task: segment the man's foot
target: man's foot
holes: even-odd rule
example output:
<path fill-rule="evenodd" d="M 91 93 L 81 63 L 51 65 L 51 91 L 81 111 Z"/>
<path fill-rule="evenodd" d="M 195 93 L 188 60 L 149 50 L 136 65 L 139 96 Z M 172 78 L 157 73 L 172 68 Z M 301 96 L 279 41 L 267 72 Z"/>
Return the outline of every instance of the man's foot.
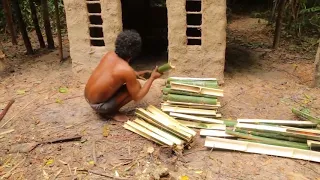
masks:
<path fill-rule="evenodd" d="M 125 122 L 129 120 L 129 118 L 125 115 L 119 112 L 117 112 L 112 118 L 113 120 L 121 122 Z"/>

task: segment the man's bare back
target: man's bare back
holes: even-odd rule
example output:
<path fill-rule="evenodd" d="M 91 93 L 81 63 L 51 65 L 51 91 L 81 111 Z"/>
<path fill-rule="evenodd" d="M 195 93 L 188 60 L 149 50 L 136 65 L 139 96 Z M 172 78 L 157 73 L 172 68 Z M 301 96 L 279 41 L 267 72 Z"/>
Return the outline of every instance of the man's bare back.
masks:
<path fill-rule="evenodd" d="M 103 57 L 99 64 L 93 72 L 87 83 L 85 90 L 85 97 L 91 107 L 99 113 L 107 115 L 112 118 L 119 121 L 125 121 L 129 119 L 120 113 L 119 114 L 119 109 L 132 100 L 137 101 L 141 100 L 148 92 L 154 80 L 160 77 L 162 75 L 157 72 L 157 66 L 153 71 L 150 78 L 146 82 L 142 88 L 136 77 L 152 71 L 147 71 L 135 72 L 131 66 L 127 63 L 140 52 L 141 44 L 141 38 L 135 31 L 124 31 L 118 35 L 116 42 L 116 48 L 115 52 L 109 52 Z"/>

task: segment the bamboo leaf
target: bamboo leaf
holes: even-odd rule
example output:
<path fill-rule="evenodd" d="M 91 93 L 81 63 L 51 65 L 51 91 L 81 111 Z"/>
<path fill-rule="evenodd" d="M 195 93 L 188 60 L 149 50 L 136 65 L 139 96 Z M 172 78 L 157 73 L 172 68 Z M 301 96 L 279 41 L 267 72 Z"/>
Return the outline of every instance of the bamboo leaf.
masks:
<path fill-rule="evenodd" d="M 59 90 L 60 93 L 67 93 L 68 92 L 68 88 L 64 87 L 60 87 Z"/>

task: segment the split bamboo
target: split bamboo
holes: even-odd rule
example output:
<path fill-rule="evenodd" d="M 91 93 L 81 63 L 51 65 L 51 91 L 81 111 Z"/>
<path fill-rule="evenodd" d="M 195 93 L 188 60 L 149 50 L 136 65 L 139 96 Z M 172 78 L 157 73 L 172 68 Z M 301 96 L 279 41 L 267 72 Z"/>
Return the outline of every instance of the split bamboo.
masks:
<path fill-rule="evenodd" d="M 203 97 L 212 98 L 216 98 L 216 96 L 207 95 L 203 94 L 201 94 L 190 92 L 182 91 L 178 90 L 174 90 L 170 88 L 163 88 L 162 90 L 163 94 L 175 94 L 186 95 L 190 96 Z"/>
<path fill-rule="evenodd" d="M 230 150 L 234 150 L 243 152 L 252 153 L 263 154 L 289 158 L 298 159 L 316 162 L 320 162 L 320 152 L 292 148 L 277 146 L 262 144 L 258 143 L 235 140 L 219 138 L 211 137 L 206 137 L 205 144 L 206 147 L 213 148 Z"/>
<path fill-rule="evenodd" d="M 206 129 L 221 130 L 225 131 L 226 127 L 226 125 L 224 124 L 213 124 L 207 123 L 197 122 L 182 120 L 178 120 L 179 123 L 183 124 L 183 125 L 191 128 L 204 129 Z"/>
<path fill-rule="evenodd" d="M 223 97 L 223 90 L 219 89 L 209 88 L 198 86 L 183 84 L 175 82 L 172 81 L 171 83 L 170 81 L 171 89 L 176 90 L 178 90 L 183 91 L 196 93 L 201 94 L 210 95 L 212 96 Z"/>
<path fill-rule="evenodd" d="M 174 107 L 170 106 L 166 106 L 162 105 L 161 108 L 164 112 L 170 112 L 183 113 L 197 115 L 216 115 L 216 110 L 200 109 L 186 108 Z"/>
<path fill-rule="evenodd" d="M 311 115 L 304 112 L 300 111 L 297 109 L 293 108 L 292 110 L 292 114 L 293 113 L 300 118 L 304 120 L 310 121 L 317 124 L 320 124 L 320 119 L 312 116 Z"/>
<path fill-rule="evenodd" d="M 169 77 L 167 80 L 168 84 L 169 83 L 172 81 L 217 81 L 217 79 L 215 78 L 198 78 L 182 77 Z"/>
<path fill-rule="evenodd" d="M 310 148 L 312 150 L 320 151 L 320 142 L 319 141 L 315 141 L 309 140 L 308 139 L 307 144 Z"/>
<path fill-rule="evenodd" d="M 201 117 L 192 115 L 184 114 L 180 113 L 170 112 L 170 116 L 176 117 L 180 119 L 191 120 L 197 122 L 211 123 L 220 124 L 224 124 L 229 127 L 232 126 L 234 126 L 236 123 L 236 121 L 219 120 L 210 118 Z"/>
<path fill-rule="evenodd" d="M 170 82 L 182 83 L 180 84 L 183 84 L 192 85 L 204 87 L 213 88 L 218 88 L 219 86 L 217 81 L 193 81 L 187 80 L 189 81 L 185 80 L 174 80 Z M 169 85 L 166 87 L 170 87 L 170 84 L 166 84 Z"/>
<path fill-rule="evenodd" d="M 213 130 L 203 129 L 201 130 L 200 131 L 200 136 L 209 136 L 214 137 L 229 138 L 234 138 L 234 136 L 226 133 L 225 131 Z"/>
<path fill-rule="evenodd" d="M 254 124 L 269 125 L 267 124 L 274 125 L 279 125 L 295 127 L 308 128 L 313 128 L 317 127 L 317 124 L 310 121 L 306 121 L 290 120 L 275 120 L 257 119 L 237 119 L 238 123 L 247 123 Z"/>
<path fill-rule="evenodd" d="M 197 105 L 199 104 L 195 105 L 194 103 L 181 103 L 177 102 L 165 101 L 167 102 L 161 103 L 161 105 L 166 106 L 176 107 L 187 108 L 202 109 L 217 110 L 220 106 L 220 105 L 219 101 L 217 105 Z"/>
<path fill-rule="evenodd" d="M 180 102 L 195 103 L 203 105 L 204 104 L 215 105 L 217 104 L 217 100 L 218 99 L 214 98 L 198 97 L 182 95 L 174 94 L 170 94 L 163 96 L 163 100 L 168 101 Z"/>
<path fill-rule="evenodd" d="M 277 140 L 269 138 L 262 137 L 250 135 L 238 132 L 237 132 L 230 130 L 229 131 L 227 128 L 226 133 L 237 137 L 246 139 L 253 140 L 257 142 L 271 145 L 275 145 L 280 146 L 289 147 L 301 149 L 305 149 L 308 150 L 309 148 L 306 144 L 294 142 L 285 141 L 281 140 Z"/>

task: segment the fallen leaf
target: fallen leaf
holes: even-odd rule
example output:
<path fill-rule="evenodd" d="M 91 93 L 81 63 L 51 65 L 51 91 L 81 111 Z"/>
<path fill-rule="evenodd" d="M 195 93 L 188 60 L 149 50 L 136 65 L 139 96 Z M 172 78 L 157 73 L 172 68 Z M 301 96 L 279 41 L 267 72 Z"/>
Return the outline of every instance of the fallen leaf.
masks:
<path fill-rule="evenodd" d="M 21 95 L 25 94 L 25 90 L 17 90 L 17 94 L 20 95 Z"/>
<path fill-rule="evenodd" d="M 45 165 L 50 165 L 55 161 L 52 159 L 48 159 L 50 160 L 47 160 Z"/>
<path fill-rule="evenodd" d="M 57 98 L 55 102 L 59 104 L 62 104 L 64 102 L 62 100 L 58 99 Z"/>
<path fill-rule="evenodd" d="M 182 176 L 181 175 L 180 180 L 189 180 L 189 177 L 185 175 L 186 176 Z"/>
<path fill-rule="evenodd" d="M 68 91 L 69 90 L 65 87 L 60 87 L 59 90 L 60 93 L 67 93 Z"/>
<path fill-rule="evenodd" d="M 90 165 L 94 165 L 96 163 L 92 160 L 90 161 L 89 162 Z"/>
<path fill-rule="evenodd" d="M 110 130 L 107 124 L 106 123 L 103 127 L 103 136 L 106 137 L 109 135 L 110 131 Z"/>

